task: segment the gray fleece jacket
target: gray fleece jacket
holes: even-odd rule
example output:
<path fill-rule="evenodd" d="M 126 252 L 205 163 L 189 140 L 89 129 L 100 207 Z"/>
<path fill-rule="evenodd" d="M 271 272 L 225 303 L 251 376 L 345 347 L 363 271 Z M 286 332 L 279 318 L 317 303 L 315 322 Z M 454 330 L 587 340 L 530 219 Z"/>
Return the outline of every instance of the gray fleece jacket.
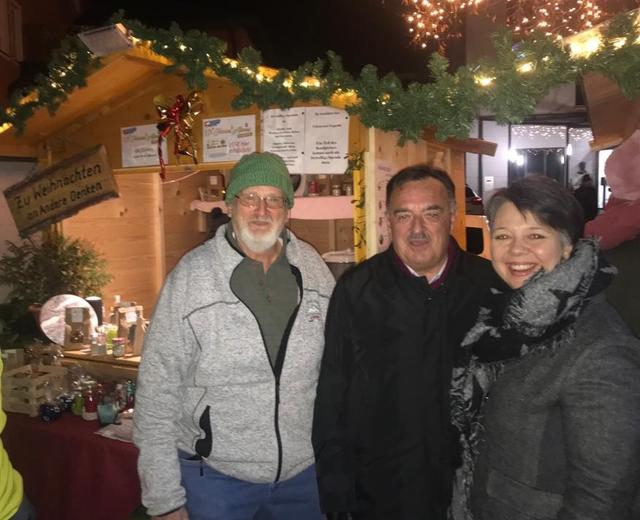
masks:
<path fill-rule="evenodd" d="M 200 454 L 204 461 L 218 471 L 241 480 L 264 483 L 290 478 L 312 465 L 311 427 L 317 379 L 324 345 L 323 330 L 328 303 L 334 284 L 333 277 L 317 251 L 291 234 L 285 253 L 300 285 L 301 299 L 283 339 L 281 361 L 272 369 L 257 320 L 230 289 L 231 274 L 243 257 L 227 242 L 224 225 L 213 238 L 186 255 L 169 275 L 160 294 L 145 341 L 138 379 L 134 425 L 134 441 L 140 451 L 138 466 L 142 489 L 142 500 L 150 515 L 164 514 L 186 503 L 185 489 L 180 485 L 180 467 L 177 448 L 191 454 Z"/>

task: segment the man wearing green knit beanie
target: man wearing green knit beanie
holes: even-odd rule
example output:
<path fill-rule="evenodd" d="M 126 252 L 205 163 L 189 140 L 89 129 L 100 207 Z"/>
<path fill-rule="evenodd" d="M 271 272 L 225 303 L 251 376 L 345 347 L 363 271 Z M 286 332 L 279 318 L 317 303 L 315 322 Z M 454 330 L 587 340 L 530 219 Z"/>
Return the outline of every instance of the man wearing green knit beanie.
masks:
<path fill-rule="evenodd" d="M 293 207 L 294 199 L 293 187 L 290 179 L 289 172 L 285 163 L 281 157 L 270 152 L 256 152 L 243 156 L 231 170 L 230 179 L 225 198 L 227 205 L 231 203 L 236 195 L 243 190 L 248 187 L 260 185 L 266 185 L 275 187 L 281 190 L 286 198 L 287 202 L 289 208 Z"/>
<path fill-rule="evenodd" d="M 311 427 L 318 374 L 324 347 L 324 323 L 335 280 L 317 251 L 285 228 L 295 198 L 285 161 L 271 152 L 245 154 L 232 169 L 225 198 L 230 222 L 218 228 L 214 237 L 184 256 L 172 272 L 158 300 L 145 344 L 138 380 L 134 440 L 140 450 L 139 467 L 143 503 L 150 515 L 168 520 L 251 518 L 276 518 L 280 520 L 322 520 L 311 439 Z"/>

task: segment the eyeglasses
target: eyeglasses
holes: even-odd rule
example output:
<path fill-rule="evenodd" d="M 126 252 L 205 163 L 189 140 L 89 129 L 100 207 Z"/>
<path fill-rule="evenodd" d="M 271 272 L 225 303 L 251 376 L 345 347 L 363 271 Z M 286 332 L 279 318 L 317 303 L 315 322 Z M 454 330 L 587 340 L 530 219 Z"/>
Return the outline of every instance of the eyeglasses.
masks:
<path fill-rule="evenodd" d="M 285 197 L 270 195 L 263 197 L 261 197 L 255 193 L 243 193 L 235 196 L 240 202 L 244 206 L 254 209 L 260 206 L 260 205 L 263 200 L 268 209 L 283 209 L 286 205 L 286 201 Z"/>

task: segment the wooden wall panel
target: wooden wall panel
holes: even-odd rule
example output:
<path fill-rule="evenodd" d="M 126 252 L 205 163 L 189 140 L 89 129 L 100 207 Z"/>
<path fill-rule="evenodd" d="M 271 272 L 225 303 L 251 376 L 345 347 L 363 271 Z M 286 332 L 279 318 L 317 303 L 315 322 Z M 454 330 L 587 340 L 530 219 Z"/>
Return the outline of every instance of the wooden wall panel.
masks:
<path fill-rule="evenodd" d="M 150 315 L 164 276 L 164 260 L 161 253 L 161 226 L 159 214 L 161 204 L 160 195 L 160 186 L 157 175 L 148 174 L 135 174 L 117 175 L 116 180 L 119 186 L 120 198 L 107 201 L 83 210 L 76 215 L 63 221 L 62 228 L 65 235 L 85 239 L 92 243 L 104 256 L 107 261 L 107 269 L 114 276 L 114 280 L 103 290 L 103 300 L 107 309 L 113 299 L 113 295 L 118 294 L 125 300 L 134 300 L 145 307 L 145 314 Z"/>
<path fill-rule="evenodd" d="M 465 154 L 462 152 L 449 150 L 448 154 L 449 158 L 447 170 L 454 183 L 456 192 L 456 201 L 457 211 L 452 234 L 462 249 L 466 249 L 467 246 L 466 241 L 465 218 L 466 218 L 465 205 Z"/>
<path fill-rule="evenodd" d="M 167 183 L 163 185 L 163 211 L 166 273 L 168 273 L 177 263 L 184 254 L 207 239 L 206 231 L 198 231 L 198 211 L 189 210 L 191 202 L 199 197 L 198 187 L 207 185 L 208 178 L 207 173 L 204 169 L 196 174 L 177 182 L 172 181 L 183 177 L 187 174 L 183 172 L 172 173 L 167 175 Z"/>
<path fill-rule="evenodd" d="M 297 237 L 309 243 L 321 254 L 331 251 L 341 250 L 353 248 L 353 238 L 352 225 L 353 221 L 349 219 L 325 220 L 309 220 L 291 219 L 288 226 Z"/>

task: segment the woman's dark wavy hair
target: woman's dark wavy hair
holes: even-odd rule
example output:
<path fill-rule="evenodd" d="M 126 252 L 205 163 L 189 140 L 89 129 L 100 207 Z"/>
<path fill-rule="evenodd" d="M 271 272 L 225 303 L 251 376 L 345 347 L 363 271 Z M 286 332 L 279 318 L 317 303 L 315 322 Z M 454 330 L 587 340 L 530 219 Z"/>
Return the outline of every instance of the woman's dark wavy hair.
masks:
<path fill-rule="evenodd" d="M 513 183 L 509 187 L 498 190 L 492 197 L 486 207 L 486 214 L 489 221 L 489 226 L 493 227 L 498 210 L 506 202 L 512 202 L 521 213 L 529 212 L 539 221 L 564 235 L 571 245 L 575 245 L 578 240 L 582 237 L 584 225 L 584 218 L 583 209 L 575 197 L 556 181 L 547 177 L 537 175 L 526 177 Z"/>

